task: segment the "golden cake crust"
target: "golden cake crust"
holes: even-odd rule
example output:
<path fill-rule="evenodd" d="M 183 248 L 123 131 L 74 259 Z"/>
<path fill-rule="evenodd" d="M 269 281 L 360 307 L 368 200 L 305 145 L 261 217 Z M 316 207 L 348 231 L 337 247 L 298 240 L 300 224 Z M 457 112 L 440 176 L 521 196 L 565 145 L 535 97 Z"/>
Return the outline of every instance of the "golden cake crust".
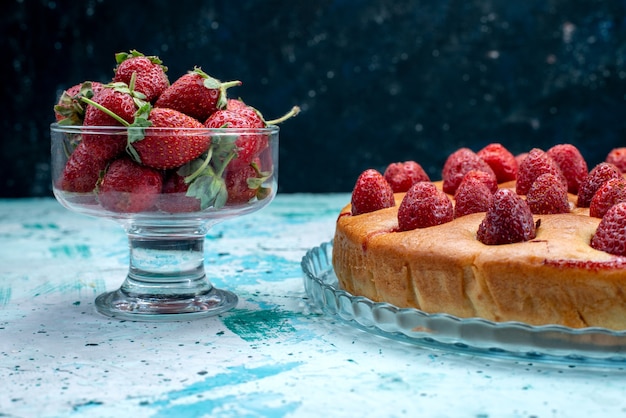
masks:
<path fill-rule="evenodd" d="M 592 327 L 626 330 L 626 259 L 593 249 L 589 243 L 601 219 L 588 216 L 588 209 L 576 208 L 569 214 L 535 215 L 535 222 L 540 221 L 536 238 L 530 241 L 503 245 L 485 245 L 476 239 L 476 231 L 485 214 L 479 213 L 464 216 L 442 225 L 402 232 L 397 231 L 397 213 L 403 194 L 395 194 L 396 206 L 352 217 L 350 204 L 342 209 L 337 221 L 333 247 L 333 265 L 341 287 L 352 294 L 363 296 L 378 302 L 388 302 L 396 306 L 417 308 L 429 313 L 446 313 L 460 317 L 479 317 L 494 321 L 519 321 L 533 325 L 557 324 L 575 328 Z M 570 201 L 575 202 L 575 196 L 570 196 Z"/>

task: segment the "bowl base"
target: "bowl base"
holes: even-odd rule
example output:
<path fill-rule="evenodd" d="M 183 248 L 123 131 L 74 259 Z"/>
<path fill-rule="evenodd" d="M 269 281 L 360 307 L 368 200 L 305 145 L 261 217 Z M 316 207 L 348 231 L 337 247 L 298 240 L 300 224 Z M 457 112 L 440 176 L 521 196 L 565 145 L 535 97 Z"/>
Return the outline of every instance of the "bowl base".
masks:
<path fill-rule="evenodd" d="M 223 313 L 235 307 L 238 302 L 238 297 L 232 292 L 213 287 L 209 292 L 198 295 L 190 295 L 186 297 L 158 296 L 133 296 L 128 294 L 120 289 L 99 295 L 95 300 L 96 310 L 100 313 L 107 316 L 125 320 L 158 322 L 173 321 L 184 321 L 208 317 Z"/>

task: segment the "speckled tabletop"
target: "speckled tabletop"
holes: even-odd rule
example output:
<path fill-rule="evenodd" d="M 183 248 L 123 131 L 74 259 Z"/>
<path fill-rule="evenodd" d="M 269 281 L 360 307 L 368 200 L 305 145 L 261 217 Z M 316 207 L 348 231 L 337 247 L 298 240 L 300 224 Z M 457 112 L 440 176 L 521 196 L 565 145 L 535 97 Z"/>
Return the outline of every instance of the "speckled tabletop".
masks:
<path fill-rule="evenodd" d="M 153 323 L 121 321 L 96 314 L 93 302 L 98 293 L 119 287 L 126 273 L 129 254 L 125 232 L 114 222 L 73 214 L 51 199 L 0 200 L 0 416 L 22 417 L 45 416 L 113 416 L 121 413 L 148 416 L 298 417 L 303 416 L 434 416 L 495 417 L 626 416 L 626 372 L 623 368 L 595 369 L 520 361 L 491 359 L 418 347 L 368 334 L 322 313 L 307 302 L 300 261 L 307 250 L 332 238 L 337 211 L 349 200 L 349 195 L 280 195 L 263 211 L 217 225 L 208 233 L 205 246 L 207 271 L 215 285 L 235 291 L 241 298 L 236 308 L 220 316 L 184 322 Z"/>

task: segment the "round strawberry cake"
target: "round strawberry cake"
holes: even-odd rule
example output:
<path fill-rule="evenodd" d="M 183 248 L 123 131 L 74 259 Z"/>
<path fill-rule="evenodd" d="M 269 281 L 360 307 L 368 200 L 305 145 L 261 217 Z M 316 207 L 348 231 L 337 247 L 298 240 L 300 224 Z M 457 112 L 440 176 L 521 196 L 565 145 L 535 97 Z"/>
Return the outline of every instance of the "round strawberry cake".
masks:
<path fill-rule="evenodd" d="M 356 181 L 351 200 L 342 210 L 337 220 L 333 246 L 333 266 L 341 287 L 355 296 L 363 296 L 377 302 L 387 302 L 399 307 L 413 307 L 429 313 L 445 313 L 462 318 L 478 317 L 497 322 L 517 321 L 533 325 L 555 324 L 574 328 L 599 327 L 626 331 L 626 173 L 626 148 L 611 150 L 605 161 L 589 170 L 579 150 L 571 144 L 558 144 L 546 151 L 536 148 L 516 157 L 500 144 L 494 143 L 476 152 L 464 147 L 450 155 L 444 164 L 441 181 L 432 182 L 419 164 L 413 161 L 390 164 L 383 173 L 372 169 L 365 170 Z"/>

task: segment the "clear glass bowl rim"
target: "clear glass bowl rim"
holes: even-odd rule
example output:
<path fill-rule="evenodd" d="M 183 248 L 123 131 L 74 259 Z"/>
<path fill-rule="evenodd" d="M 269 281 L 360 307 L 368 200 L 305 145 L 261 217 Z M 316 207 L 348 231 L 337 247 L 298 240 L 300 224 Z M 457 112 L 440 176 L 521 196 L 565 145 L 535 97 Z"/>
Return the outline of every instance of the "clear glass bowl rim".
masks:
<path fill-rule="evenodd" d="M 264 128 L 181 128 L 159 127 L 137 127 L 111 126 L 70 125 L 63 125 L 56 122 L 49 125 L 52 132 L 71 134 L 94 134 L 92 135 L 103 134 L 109 135 L 118 134 L 125 134 L 129 131 L 142 131 L 157 135 L 161 134 L 166 135 L 171 135 L 173 129 L 178 135 L 182 134 L 195 135 L 207 135 L 211 136 L 224 135 L 239 135 L 262 134 L 272 135 L 279 132 L 279 127 L 276 125 L 270 125 Z"/>

